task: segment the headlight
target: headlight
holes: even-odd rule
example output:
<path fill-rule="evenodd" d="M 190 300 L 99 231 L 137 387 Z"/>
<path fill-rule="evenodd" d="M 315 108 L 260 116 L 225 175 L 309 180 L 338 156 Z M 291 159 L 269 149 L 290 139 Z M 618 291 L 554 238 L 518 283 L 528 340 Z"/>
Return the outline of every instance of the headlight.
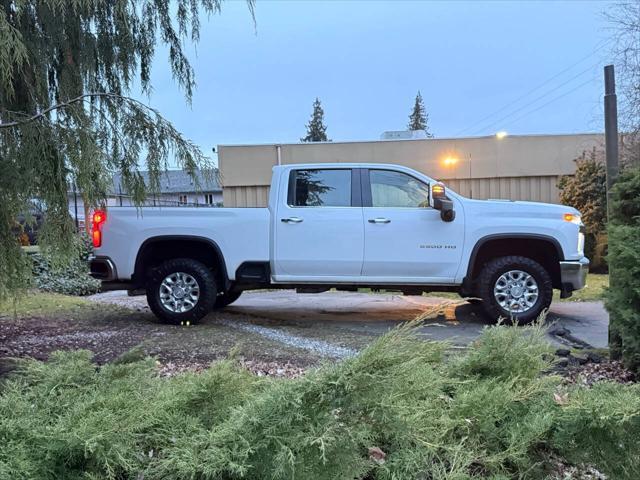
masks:
<path fill-rule="evenodd" d="M 570 213 L 566 213 L 563 215 L 563 219 L 568 222 L 578 225 L 582 225 L 581 215 L 579 214 Z"/>

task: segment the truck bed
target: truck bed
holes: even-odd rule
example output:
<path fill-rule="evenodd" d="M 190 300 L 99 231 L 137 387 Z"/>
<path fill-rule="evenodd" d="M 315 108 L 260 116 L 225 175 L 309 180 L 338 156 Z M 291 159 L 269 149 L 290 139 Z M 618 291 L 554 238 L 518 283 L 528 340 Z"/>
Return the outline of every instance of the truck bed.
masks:
<path fill-rule="evenodd" d="M 202 237 L 214 241 L 224 253 L 229 278 L 233 280 L 237 268 L 243 261 L 269 261 L 269 230 L 270 216 L 268 208 L 199 208 L 177 207 L 145 207 L 138 209 L 131 207 L 110 207 L 104 227 L 103 246 L 95 250 L 97 255 L 110 257 L 119 268 L 117 273 L 120 280 L 127 280 L 131 278 L 137 254 L 145 240 L 152 237 L 174 236 L 178 233 L 182 236 Z M 124 266 L 127 271 L 121 271 Z"/>

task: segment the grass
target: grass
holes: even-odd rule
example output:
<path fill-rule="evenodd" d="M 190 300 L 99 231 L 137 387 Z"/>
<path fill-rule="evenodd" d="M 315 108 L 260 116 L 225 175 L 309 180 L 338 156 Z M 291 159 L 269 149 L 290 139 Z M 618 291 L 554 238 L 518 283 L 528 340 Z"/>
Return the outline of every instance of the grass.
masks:
<path fill-rule="evenodd" d="M 559 292 L 554 292 L 554 300 L 574 302 L 597 301 L 603 300 L 605 288 L 609 286 L 609 274 L 595 274 L 589 273 L 587 279 L 587 286 L 580 290 L 573 292 L 572 296 L 566 299 L 559 299 Z"/>
<path fill-rule="evenodd" d="M 488 328 L 468 350 L 456 356 L 444 356 L 445 344 L 420 340 L 412 325 L 390 331 L 356 356 L 337 364 L 327 364 L 293 381 L 252 376 L 231 360 L 217 363 L 201 374 L 186 374 L 167 379 L 157 377 L 154 360 L 121 360 L 97 369 L 88 352 L 58 353 L 49 362 L 23 361 L 19 373 L 0 386 L 0 478 L 23 479 L 249 479 L 417 479 L 551 479 L 547 458 L 551 455 L 571 464 L 589 463 L 612 478 L 630 480 L 640 476 L 640 386 L 602 383 L 592 388 L 562 384 L 558 377 L 546 375 L 552 358 L 539 326 L 519 328 L 500 326 Z"/>
<path fill-rule="evenodd" d="M 36 291 L 30 291 L 20 296 L 14 301 L 10 299 L 0 303 L 0 317 L 5 316 L 29 317 L 30 316 L 48 316 L 67 313 L 93 307 L 92 303 L 79 297 Z"/>

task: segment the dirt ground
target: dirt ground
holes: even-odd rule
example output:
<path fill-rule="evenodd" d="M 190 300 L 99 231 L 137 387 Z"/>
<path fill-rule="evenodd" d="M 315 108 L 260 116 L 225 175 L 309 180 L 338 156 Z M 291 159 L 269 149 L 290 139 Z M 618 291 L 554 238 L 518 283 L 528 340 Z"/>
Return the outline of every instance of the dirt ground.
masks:
<path fill-rule="evenodd" d="M 95 362 L 101 364 L 112 360 L 136 347 L 140 348 L 142 354 L 154 356 L 163 364 L 170 364 L 178 368 L 189 366 L 201 367 L 232 354 L 262 368 L 270 362 L 283 366 L 305 367 L 318 362 L 326 356 L 304 349 L 296 348 L 248 331 L 228 327 L 223 322 L 229 317 L 217 318 L 214 314 L 200 325 L 187 327 L 159 324 L 150 312 L 93 302 L 89 300 L 75 301 L 73 305 L 67 305 L 65 297 L 48 294 L 35 294 L 30 303 L 49 303 L 52 307 L 46 313 L 40 308 L 18 312 L 17 316 L 5 310 L 0 313 L 0 358 L 15 357 L 29 357 L 46 360 L 51 352 L 58 350 L 87 349 L 95 353 Z"/>
<path fill-rule="evenodd" d="M 451 343 L 453 348 L 462 348 L 478 336 L 484 327 L 491 324 L 468 304 L 447 299 L 428 297 L 406 297 L 390 294 L 377 295 L 362 293 L 330 292 L 314 295 L 298 295 L 291 291 L 266 291 L 262 292 L 247 292 L 233 305 L 222 311 L 210 313 L 199 325 L 180 326 L 160 324 L 149 311 L 144 297 L 128 297 L 125 292 L 110 292 L 82 299 L 36 292 L 21 301 L 14 309 L 11 305 L 0 306 L 0 358 L 17 357 L 31 357 L 44 360 L 54 350 L 87 349 L 94 351 L 96 363 L 108 362 L 137 347 L 140 356 L 151 355 L 170 370 L 205 367 L 213 361 L 233 355 L 258 373 L 293 375 L 306 367 L 351 356 L 378 337 L 400 323 L 420 317 L 427 317 L 420 332 L 426 339 L 445 340 Z M 554 304 L 548 320 L 552 331 L 564 330 L 560 336 L 549 334 L 550 343 L 575 347 L 575 341 L 589 347 L 600 347 L 604 337 L 606 347 L 606 315 L 599 302 L 574 304 Z"/>

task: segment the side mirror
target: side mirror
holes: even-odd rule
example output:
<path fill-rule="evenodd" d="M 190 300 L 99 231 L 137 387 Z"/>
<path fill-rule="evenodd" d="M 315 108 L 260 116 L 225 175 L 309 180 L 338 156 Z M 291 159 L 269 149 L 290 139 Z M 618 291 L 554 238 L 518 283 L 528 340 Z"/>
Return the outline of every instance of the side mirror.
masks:
<path fill-rule="evenodd" d="M 446 197 L 446 190 L 443 184 L 438 183 L 433 185 L 432 189 L 432 193 L 433 207 L 441 212 L 441 219 L 446 222 L 452 222 L 455 218 L 455 211 L 453 206 L 453 202 Z"/>
<path fill-rule="evenodd" d="M 455 211 L 453 206 L 453 202 L 450 200 L 440 200 L 441 207 L 440 209 L 441 215 L 441 219 L 446 222 L 452 222 L 455 218 Z"/>

